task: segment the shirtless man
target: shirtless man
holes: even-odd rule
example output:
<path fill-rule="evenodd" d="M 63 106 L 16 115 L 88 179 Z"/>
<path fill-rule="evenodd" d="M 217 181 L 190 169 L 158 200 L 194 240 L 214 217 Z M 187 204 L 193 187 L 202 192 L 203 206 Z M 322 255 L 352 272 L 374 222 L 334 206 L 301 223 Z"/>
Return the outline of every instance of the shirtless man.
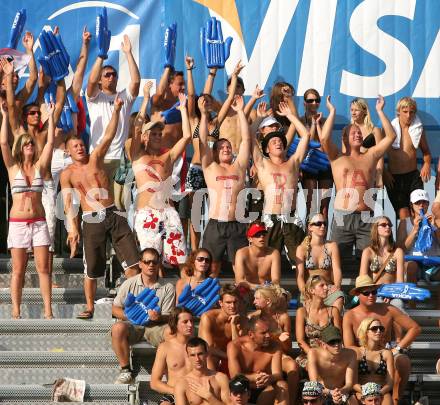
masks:
<path fill-rule="evenodd" d="M 237 157 L 234 162 L 231 144 L 227 139 L 219 138 L 214 144 L 212 150 L 208 145 L 208 116 L 209 110 L 206 97 L 200 97 L 198 105 L 201 112 L 200 129 L 200 141 L 201 161 L 209 195 L 209 220 L 204 233 L 202 246 L 210 251 L 213 257 L 212 270 L 212 277 L 218 277 L 223 253 L 227 250 L 230 262 L 234 263 L 236 251 L 247 244 L 246 237 L 246 225 L 238 221 L 239 217 L 244 218 L 244 201 L 238 202 L 238 195 L 245 188 L 246 170 L 249 162 L 250 152 L 250 145 L 249 126 L 244 111 L 244 102 L 242 96 L 236 96 L 232 108 L 236 111 L 240 121 L 242 140 Z M 241 216 L 239 212 L 240 208 L 243 212 Z"/>
<path fill-rule="evenodd" d="M 268 230 L 267 240 L 269 246 L 280 250 L 285 247 L 289 260 L 293 266 L 295 259 L 296 248 L 304 238 L 304 233 L 301 227 L 301 221 L 295 216 L 296 206 L 296 197 L 298 181 L 299 167 L 307 151 L 309 140 L 309 134 L 299 119 L 286 104 L 282 113 L 294 126 L 301 136 L 296 152 L 287 160 L 286 151 L 289 141 L 283 131 L 272 131 L 266 134 L 262 140 L 260 150 L 254 137 L 252 137 L 252 145 L 254 164 L 256 168 L 260 185 L 264 192 L 264 205 L 262 219 Z M 265 110 L 265 106 L 262 102 L 257 109 L 257 117 L 261 121 L 269 114 Z M 263 155 L 269 158 L 264 160 Z"/>
<path fill-rule="evenodd" d="M 372 213 L 374 209 L 374 184 L 376 177 L 376 170 L 377 162 L 382 158 L 393 142 L 396 135 L 390 122 L 383 111 L 385 103 L 383 96 L 379 96 L 376 105 L 376 109 L 386 136 L 382 140 L 365 152 L 361 153 L 363 139 L 361 129 L 354 124 L 347 126 L 348 145 L 346 152 L 340 152 L 332 140 L 331 135 L 336 113 L 335 107 L 330 103 L 330 96 L 327 96 L 327 105 L 329 115 L 320 134 L 321 143 L 330 160 L 336 189 L 336 196 L 334 204 L 334 215 L 331 232 L 331 240 L 338 243 L 340 253 L 342 261 L 347 260 L 352 256 L 353 243 L 356 248 L 356 257 L 360 258 L 363 249 L 371 243 L 370 234 Z"/>
<path fill-rule="evenodd" d="M 402 219 L 410 216 L 409 208 L 410 204 L 410 193 L 414 190 L 419 189 L 423 189 L 423 182 L 428 182 L 430 178 L 431 153 L 427 142 L 426 135 L 420 120 L 416 115 L 417 109 L 417 105 L 415 100 L 409 97 L 403 97 L 398 103 L 396 108 L 397 116 L 392 122 L 393 127 L 398 135 L 392 146 L 388 152 L 388 169 L 385 173 L 384 179 L 389 197 L 397 216 Z M 423 155 L 423 163 L 420 173 L 417 168 L 417 149 L 420 149 Z"/>
<path fill-rule="evenodd" d="M 152 369 L 150 387 L 163 395 L 159 402 L 159 405 L 174 405 L 174 387 L 177 381 L 186 375 L 188 364 L 188 360 L 185 351 L 188 340 L 192 337 L 194 329 L 194 321 L 191 312 L 185 308 L 181 307 L 173 309 L 168 322 L 170 329 L 171 337 L 167 340 L 159 345 Z M 162 381 L 163 375 L 166 375 L 166 382 Z"/>
<path fill-rule="evenodd" d="M 403 394 L 411 371 L 411 364 L 408 356 L 401 351 L 407 349 L 420 333 L 421 329 L 417 323 L 397 308 L 391 305 L 384 303 L 376 303 L 377 291 L 378 287 L 368 275 L 364 275 L 356 278 L 355 288 L 350 291 L 350 295 L 355 295 L 359 297 L 359 306 L 346 312 L 343 318 L 343 326 L 344 344 L 346 347 L 353 346 L 358 346 L 356 339 L 356 334 L 361 321 L 367 317 L 372 317 L 380 321 L 385 328 L 383 335 L 384 342 L 391 342 L 392 338 L 393 324 L 396 324 L 407 332 L 392 350 L 395 362 L 395 367 L 393 397 L 395 405 Z"/>
<path fill-rule="evenodd" d="M 74 210 L 72 202 L 74 198 L 80 202 L 83 213 L 83 240 L 85 275 L 84 286 L 87 309 L 77 316 L 82 319 L 89 319 L 93 317 L 97 282 L 97 278 L 104 276 L 106 265 L 106 242 L 107 236 L 111 236 L 114 249 L 127 277 L 133 276 L 138 273 L 139 255 L 134 237 L 127 223 L 126 219 L 116 213 L 112 194 L 110 190 L 111 182 L 106 173 L 104 165 L 104 157 L 116 133 L 119 119 L 119 114 L 123 104 L 122 99 L 116 98 L 114 104 L 114 110 L 101 142 L 90 155 L 87 154 L 83 139 L 73 136 L 66 140 L 66 148 L 72 159 L 73 163 L 62 171 L 60 178 L 64 201 L 67 223 L 68 236 L 67 241 L 70 246 L 72 258 L 75 254 L 79 241 L 80 235 L 76 219 L 77 214 Z"/>
<path fill-rule="evenodd" d="M 170 149 L 164 149 L 163 136 L 164 124 L 160 121 L 152 121 L 143 125 L 141 134 L 135 134 L 131 146 L 130 152 L 137 189 L 137 199 L 134 226 L 141 250 L 147 247 L 154 247 L 161 255 L 163 252 L 163 262 L 169 265 L 174 266 L 184 263 L 186 259 L 186 248 L 185 237 L 179 216 L 171 202 L 173 187 L 175 180 L 172 175 L 174 161 L 178 159 L 191 139 L 191 135 L 186 106 L 186 96 L 179 92 L 180 110 L 182 118 L 183 137 Z"/>
<path fill-rule="evenodd" d="M 229 371 L 232 378 L 238 374 L 243 374 L 250 380 L 251 386 L 251 393 L 250 402 L 260 405 L 275 403 L 280 404 L 289 404 L 288 391 L 287 383 L 283 381 L 282 366 L 282 350 L 271 338 L 269 323 L 258 317 L 250 319 L 248 335 L 239 338 L 229 343 L 227 349 Z"/>
<path fill-rule="evenodd" d="M 239 308 L 240 296 L 236 287 L 231 284 L 225 284 L 219 292 L 220 297 L 219 304 L 221 309 L 212 309 L 204 313 L 200 319 L 199 332 L 199 336 L 207 342 L 209 346 L 209 353 L 208 364 L 210 368 L 228 373 L 227 355 L 226 351 L 228 343 L 247 332 L 247 324 L 248 320 L 246 316 L 240 314 Z"/>
<path fill-rule="evenodd" d="M 254 222 L 249 227 L 247 231 L 247 236 L 250 246 L 239 249 L 236 254 L 235 263 L 235 281 L 237 285 L 241 284 L 251 289 L 254 289 L 266 283 L 280 284 L 281 272 L 281 256 L 278 250 L 267 246 L 265 238 L 267 231 L 265 225 L 259 222 Z"/>
<path fill-rule="evenodd" d="M 223 405 L 228 403 L 230 394 L 229 389 L 229 382 L 227 376 L 223 373 L 211 370 L 207 368 L 208 348 L 207 342 L 200 338 L 196 337 L 190 339 L 186 345 L 186 352 L 188 357 L 188 361 L 190 366 L 185 378 L 180 378 L 175 385 L 175 405 Z"/>
<path fill-rule="evenodd" d="M 328 325 L 323 331 L 320 339 L 321 343 L 321 347 L 317 348 L 312 348 L 308 353 L 308 373 L 311 381 L 320 381 L 324 386 L 324 394 L 331 400 L 333 404 L 347 404 L 358 405 L 354 396 L 349 396 L 353 385 L 357 380 L 357 362 L 356 353 L 350 349 L 342 348 L 342 336 L 340 330 L 332 325 Z"/>

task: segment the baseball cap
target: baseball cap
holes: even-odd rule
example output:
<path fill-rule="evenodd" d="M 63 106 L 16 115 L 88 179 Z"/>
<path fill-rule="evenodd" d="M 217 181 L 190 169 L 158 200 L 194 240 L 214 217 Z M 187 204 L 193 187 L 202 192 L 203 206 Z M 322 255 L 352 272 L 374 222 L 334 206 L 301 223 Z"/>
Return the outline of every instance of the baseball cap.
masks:
<path fill-rule="evenodd" d="M 264 224 L 258 223 L 253 223 L 249 228 L 246 234 L 248 238 L 253 237 L 258 233 L 261 232 L 267 232 L 267 230 Z"/>
<path fill-rule="evenodd" d="M 303 388 L 302 392 L 302 396 L 305 397 L 318 397 L 322 396 L 324 387 L 320 382 L 316 381 L 306 381 Z"/>
<path fill-rule="evenodd" d="M 342 337 L 341 333 L 339 329 L 332 325 L 330 325 L 323 329 L 323 330 L 321 334 L 321 340 L 325 343 L 326 343 L 337 340 L 342 341 Z"/>
<path fill-rule="evenodd" d="M 411 203 L 415 203 L 419 201 L 428 201 L 429 203 L 429 197 L 428 192 L 422 189 L 417 189 L 413 191 L 412 191 L 410 195 L 410 201 Z"/>
<path fill-rule="evenodd" d="M 160 121 L 151 121 L 142 125 L 142 133 L 143 133 L 155 127 L 160 127 L 160 129 L 164 129 L 164 123 Z"/>
<path fill-rule="evenodd" d="M 250 390 L 250 380 L 243 375 L 239 374 L 234 377 L 234 378 L 230 380 L 229 385 L 230 392 L 235 393 L 242 393 L 246 392 Z"/>
<path fill-rule="evenodd" d="M 270 116 L 269 116 L 265 118 L 264 118 L 262 122 L 260 124 L 258 128 L 260 129 L 264 127 L 270 126 L 276 124 L 279 126 L 277 127 L 281 127 L 281 125 L 274 117 Z"/>

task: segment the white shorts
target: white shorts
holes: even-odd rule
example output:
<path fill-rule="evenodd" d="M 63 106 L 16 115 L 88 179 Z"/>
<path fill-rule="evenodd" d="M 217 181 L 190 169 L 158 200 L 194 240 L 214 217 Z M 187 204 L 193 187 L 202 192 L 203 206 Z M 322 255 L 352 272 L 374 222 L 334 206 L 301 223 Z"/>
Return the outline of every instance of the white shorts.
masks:
<path fill-rule="evenodd" d="M 176 210 L 172 207 L 168 207 L 161 210 L 150 208 L 139 209 L 135 212 L 134 227 L 140 246 L 141 251 L 147 247 L 156 249 L 161 255 L 163 252 L 163 262 L 166 264 L 176 265 L 185 263 L 187 258 L 186 253 L 186 242 L 180 218 Z"/>
<path fill-rule="evenodd" d="M 12 217 L 9 222 L 9 228 L 7 241 L 8 249 L 15 248 L 32 249 L 30 248 L 41 246 L 50 246 L 51 242 L 47 224 L 44 218 L 38 218 L 31 220 L 12 219 Z"/>
<path fill-rule="evenodd" d="M 72 160 L 70 156 L 63 150 L 57 148 L 53 150 L 51 165 L 51 172 L 55 187 L 55 191 L 57 189 L 61 172 L 63 170 L 71 164 L 72 164 Z"/>
<path fill-rule="evenodd" d="M 42 194 L 42 204 L 44 208 L 46 220 L 51 242 L 49 250 L 54 253 L 54 240 L 55 236 L 56 220 L 55 206 L 56 202 L 56 192 L 54 180 L 44 180 L 44 186 Z"/>

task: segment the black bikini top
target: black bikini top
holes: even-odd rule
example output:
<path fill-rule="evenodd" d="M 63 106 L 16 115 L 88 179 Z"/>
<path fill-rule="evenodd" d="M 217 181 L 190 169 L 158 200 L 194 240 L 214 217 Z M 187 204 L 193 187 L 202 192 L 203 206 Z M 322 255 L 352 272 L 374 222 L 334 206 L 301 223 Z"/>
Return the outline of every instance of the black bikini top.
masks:
<path fill-rule="evenodd" d="M 370 372 L 366 356 L 366 350 L 365 350 L 362 358 L 358 363 L 358 373 L 361 375 L 366 375 L 370 374 Z M 380 361 L 378 366 L 376 370 L 375 369 L 375 374 L 380 375 L 382 376 L 387 374 L 387 366 L 386 362 L 383 357 L 382 352 L 380 352 Z"/>
<path fill-rule="evenodd" d="M 376 141 L 373 133 L 371 133 L 364 138 L 362 145 L 364 148 L 368 149 L 376 145 Z"/>

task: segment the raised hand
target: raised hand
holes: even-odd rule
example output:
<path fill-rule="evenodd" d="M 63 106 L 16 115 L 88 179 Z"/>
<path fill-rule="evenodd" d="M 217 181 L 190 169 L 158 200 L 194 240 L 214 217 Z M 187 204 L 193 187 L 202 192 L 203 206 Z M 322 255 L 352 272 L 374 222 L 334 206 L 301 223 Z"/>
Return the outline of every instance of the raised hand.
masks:
<path fill-rule="evenodd" d="M 281 88 L 281 94 L 283 95 L 284 101 L 288 101 L 287 100 L 292 98 L 294 94 L 294 90 L 289 86 L 285 86 Z"/>
<path fill-rule="evenodd" d="M 34 37 L 32 33 L 27 31 L 24 35 L 22 41 L 23 45 L 27 52 L 32 52 L 33 50 L 34 41 Z"/>
<path fill-rule="evenodd" d="M 48 115 L 53 117 L 53 114 L 55 110 L 55 104 L 53 102 L 49 102 L 51 103 L 46 104 L 46 108 Z"/>
<path fill-rule="evenodd" d="M 191 56 L 187 55 L 185 58 L 185 65 L 187 70 L 192 70 L 194 67 L 194 60 Z"/>
<path fill-rule="evenodd" d="M 262 88 L 261 90 L 258 84 L 257 84 L 252 94 L 252 97 L 257 100 L 260 99 L 265 96 L 264 91 Z"/>
<path fill-rule="evenodd" d="M 124 101 L 117 95 L 114 101 L 114 109 L 117 113 L 118 112 L 121 110 L 124 103 Z"/>
<path fill-rule="evenodd" d="M 264 118 L 271 114 L 268 113 L 271 110 L 267 110 L 267 103 L 265 102 L 261 102 L 258 104 L 257 111 L 257 116 L 261 118 Z"/>
<path fill-rule="evenodd" d="M 4 99 L 0 99 L 1 115 L 2 113 L 3 118 L 7 118 L 8 114 L 7 104 L 5 100 Z"/>
<path fill-rule="evenodd" d="M 82 36 L 83 43 L 87 45 L 89 44 L 92 37 L 92 35 L 91 33 L 87 31 L 87 26 L 84 26 Z"/>
<path fill-rule="evenodd" d="M 292 112 L 287 102 L 280 102 L 279 104 L 279 108 L 277 112 L 278 115 L 283 116 L 287 116 L 291 114 L 292 114 Z"/>
<path fill-rule="evenodd" d="M 378 98 L 376 102 L 376 109 L 378 112 L 383 111 L 384 105 L 385 107 L 385 100 L 383 96 L 379 95 L 378 94 Z"/>
<path fill-rule="evenodd" d="M 231 106 L 234 111 L 238 112 L 243 110 L 244 106 L 244 100 L 242 96 L 236 95 L 235 97 L 234 95 L 234 100 Z"/>
<path fill-rule="evenodd" d="M 150 97 L 150 93 L 152 86 L 153 88 L 153 83 L 152 81 L 148 81 L 144 84 L 143 91 L 144 97 Z"/>
<path fill-rule="evenodd" d="M 204 96 L 200 96 L 198 99 L 198 106 L 201 113 L 202 114 L 208 114 L 209 110 L 208 109 L 209 103 L 205 97 Z"/>
<path fill-rule="evenodd" d="M 129 38 L 128 35 L 125 34 L 123 37 L 123 41 L 121 44 L 121 50 L 126 54 L 130 53 L 132 50 L 132 46 Z"/>
<path fill-rule="evenodd" d="M 232 76 L 238 76 L 243 68 L 246 66 L 242 64 L 241 60 L 239 60 L 233 71 Z"/>
<path fill-rule="evenodd" d="M 331 97 L 329 94 L 326 99 L 326 106 L 327 108 L 330 112 L 335 111 L 335 107 L 334 106 L 331 102 Z"/>
<path fill-rule="evenodd" d="M 9 61 L 5 58 L 1 58 L 0 61 L 0 65 L 5 75 L 8 75 L 13 73 L 14 69 L 13 61 Z"/>
<path fill-rule="evenodd" d="M 179 106 L 177 108 L 180 110 L 182 110 L 186 108 L 187 97 L 186 96 L 183 92 L 179 92 L 178 96 L 179 102 Z"/>
<path fill-rule="evenodd" d="M 312 116 L 312 124 L 313 122 L 317 125 L 320 125 L 320 122 L 322 118 L 322 112 L 320 112 Z"/>

